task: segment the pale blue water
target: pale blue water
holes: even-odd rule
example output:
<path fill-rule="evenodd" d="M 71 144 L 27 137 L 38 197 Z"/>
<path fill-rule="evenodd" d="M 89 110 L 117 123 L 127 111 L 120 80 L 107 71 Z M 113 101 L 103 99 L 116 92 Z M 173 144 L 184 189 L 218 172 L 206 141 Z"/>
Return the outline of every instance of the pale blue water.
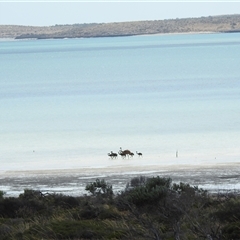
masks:
<path fill-rule="evenodd" d="M 1 171 L 18 170 L 64 169 L 81 169 L 85 167 L 131 166 L 162 165 L 239 163 L 240 157 L 240 33 L 223 34 L 173 35 L 85 39 L 0 41 L 0 151 Z M 107 155 L 110 151 L 118 152 L 120 147 L 144 153 L 142 160 L 136 156 L 129 160 L 110 160 Z"/>

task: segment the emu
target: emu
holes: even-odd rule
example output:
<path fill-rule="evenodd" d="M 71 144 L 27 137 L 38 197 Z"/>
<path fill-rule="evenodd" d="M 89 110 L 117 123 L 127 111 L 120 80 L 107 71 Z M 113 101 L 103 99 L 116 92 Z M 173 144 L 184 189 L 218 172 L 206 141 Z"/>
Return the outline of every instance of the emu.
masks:
<path fill-rule="evenodd" d="M 119 152 L 118 154 L 123 158 L 126 158 L 126 154 L 122 152 L 123 153 Z"/>
<path fill-rule="evenodd" d="M 111 150 L 111 153 L 108 153 L 108 157 L 109 155 L 112 159 L 115 158 L 116 159 L 118 155 L 117 153 L 113 153 Z"/>
<path fill-rule="evenodd" d="M 134 154 L 129 150 L 124 150 L 123 152 L 121 146 L 120 149 L 118 153 L 121 155 L 122 154 L 126 155 L 124 156 L 128 155 L 128 157 L 131 156 L 131 158 Z"/>
<path fill-rule="evenodd" d="M 137 152 L 136 150 L 136 154 L 137 153 L 139 157 L 142 157 L 142 153 L 141 152 Z"/>

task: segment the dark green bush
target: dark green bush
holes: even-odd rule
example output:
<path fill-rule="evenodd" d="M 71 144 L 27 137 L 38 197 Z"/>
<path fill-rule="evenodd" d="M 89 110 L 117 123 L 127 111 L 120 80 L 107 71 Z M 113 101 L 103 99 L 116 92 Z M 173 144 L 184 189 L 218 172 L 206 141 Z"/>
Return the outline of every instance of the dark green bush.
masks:
<path fill-rule="evenodd" d="M 240 196 L 236 194 L 224 196 L 212 195 L 203 190 L 185 183 L 173 184 L 171 178 L 164 178 L 158 177 L 147 178 L 142 176 L 133 179 L 130 186 L 124 191 L 113 197 L 112 186 L 107 184 L 104 180 L 96 180 L 96 182 L 90 183 L 86 189 L 93 194 L 79 197 L 66 196 L 61 194 L 43 194 L 39 191 L 27 189 L 17 198 L 6 197 L 0 198 L 0 239 L 6 240 L 15 239 L 102 239 L 188 239 L 240 240 Z"/>
<path fill-rule="evenodd" d="M 10 218 L 14 218 L 19 217 L 18 214 L 18 210 L 24 206 L 23 202 L 20 199 L 12 197 L 8 197 L 10 198 L 6 198 L 0 202 L 0 211 L 1 217 Z"/>
<path fill-rule="evenodd" d="M 96 207 L 88 205 L 89 206 L 87 206 L 79 212 L 79 214 L 80 218 L 85 219 L 92 219 L 97 218 L 97 217 L 99 214 L 99 209 Z"/>
<path fill-rule="evenodd" d="M 76 197 L 71 196 L 67 196 L 60 194 L 54 194 L 50 196 L 47 197 L 50 199 L 51 199 L 52 203 L 55 207 L 57 207 L 70 208 L 68 209 L 74 208 L 78 206 L 79 206 L 79 199 Z"/>
<path fill-rule="evenodd" d="M 28 200 L 33 199 L 38 199 L 42 197 L 43 196 L 41 192 L 36 190 L 28 189 L 24 189 L 24 193 L 20 194 L 19 197 L 20 199 L 24 199 Z"/>
<path fill-rule="evenodd" d="M 224 234 L 225 239 L 238 240 L 240 239 L 240 221 L 233 221 L 235 222 L 230 222 L 225 225 L 222 230 L 223 236 Z"/>
<path fill-rule="evenodd" d="M 0 201 L 4 199 L 5 192 L 1 191 L 0 192 Z"/>
<path fill-rule="evenodd" d="M 137 187 L 145 185 L 147 180 L 147 177 L 143 176 L 138 176 L 140 177 L 135 177 L 130 180 L 130 187 Z"/>
<path fill-rule="evenodd" d="M 87 185 L 85 188 L 85 190 L 90 192 L 91 194 L 96 195 L 100 195 L 100 194 L 104 196 L 111 197 L 113 194 L 112 185 L 109 185 L 104 179 L 100 180 L 101 179 L 96 179 L 96 181 L 88 184 Z"/>
<path fill-rule="evenodd" d="M 140 186 L 142 187 L 137 187 L 133 189 L 132 189 L 127 193 L 126 200 L 138 206 L 140 206 L 148 204 L 152 204 L 157 202 L 163 199 L 167 194 L 167 190 L 165 187 L 161 186 L 157 186 L 153 188 L 150 189 L 144 186 Z"/>
<path fill-rule="evenodd" d="M 157 187 L 158 186 L 164 187 L 168 189 L 171 187 L 172 179 L 170 178 L 162 178 L 158 176 L 156 177 L 148 178 L 146 182 L 146 188 L 148 189 L 152 189 Z"/>
<path fill-rule="evenodd" d="M 122 197 L 123 195 L 126 202 L 132 203 L 138 206 L 142 206 L 143 205 L 156 203 L 162 200 L 167 196 L 168 190 L 170 188 L 172 179 L 168 178 L 162 178 L 158 176 L 157 177 L 147 178 L 146 179 L 142 177 L 138 178 L 135 178 L 134 183 L 135 187 L 131 188 L 127 188 L 125 192 L 122 193 Z"/>
<path fill-rule="evenodd" d="M 231 221 L 240 221 L 240 199 L 230 198 L 232 199 L 226 200 L 222 203 L 219 204 L 219 207 L 215 214 L 222 222 Z"/>

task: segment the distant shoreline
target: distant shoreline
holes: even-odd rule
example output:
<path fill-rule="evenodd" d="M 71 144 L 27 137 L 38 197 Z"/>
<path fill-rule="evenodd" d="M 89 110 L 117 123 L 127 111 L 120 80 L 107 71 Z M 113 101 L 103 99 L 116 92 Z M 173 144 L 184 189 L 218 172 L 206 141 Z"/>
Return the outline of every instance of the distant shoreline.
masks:
<path fill-rule="evenodd" d="M 10 25 L 0 25 L 0 38 L 29 39 L 52 39 L 75 38 L 87 38 L 110 37 L 118 37 L 131 36 L 165 34 L 185 34 L 220 33 L 235 33 L 240 32 L 240 14 L 235 14 L 231 15 L 211 16 L 208 17 L 190 18 L 143 21 L 122 22 L 104 23 L 97 23 L 64 25 L 46 26 L 40 27 L 32 26 Z"/>
<path fill-rule="evenodd" d="M 50 174 L 52 175 L 81 173 L 90 174 L 99 172 L 104 173 L 127 173 L 132 172 L 141 173 L 148 172 L 171 171 L 178 172 L 196 170 L 218 169 L 222 169 L 240 167 L 240 163 L 236 162 L 232 162 L 230 163 L 226 163 L 208 164 L 204 163 L 200 164 L 184 164 L 174 165 L 176 164 L 170 165 L 151 165 L 133 166 L 129 166 L 119 165 L 107 167 L 97 167 L 95 168 L 89 167 L 69 169 L 53 169 L 31 170 L 7 170 L 0 173 L 0 175 L 8 176 L 17 175 L 32 175 L 30 174 L 39 175 L 46 175 Z"/>
<path fill-rule="evenodd" d="M 205 32 L 181 32 L 165 33 L 147 34 L 131 35 L 125 36 L 121 36 L 97 37 L 86 37 L 89 38 L 110 38 L 110 37 L 114 38 L 131 37 L 148 36 L 160 36 L 177 35 L 193 35 L 210 34 L 218 34 L 233 33 L 233 32 L 211 32 L 207 31 Z M 0 41 L 16 41 L 33 40 L 54 40 L 71 39 L 85 39 L 82 37 L 66 37 L 62 38 L 25 38 L 0 38 Z M 238 33 L 239 32 L 235 32 L 234 33 Z"/>
<path fill-rule="evenodd" d="M 147 34 L 136 35 L 128 36 L 114 36 L 114 38 L 121 37 L 131 37 L 148 36 L 160 36 L 183 35 L 193 35 L 210 34 L 225 34 L 225 32 L 189 32 L 183 33 L 185 32 L 181 32 L 179 33 L 165 33 Z M 67 38 L 48 38 L 44 39 L 32 38 L 25 38 L 21 39 L 11 38 L 0 38 L 0 42 L 7 41 L 23 41 L 44 40 L 55 40 L 72 39 L 84 39 L 82 38 L 74 38 L 68 37 L 70 38 L 65 37 Z M 108 38 L 106 37 L 91 37 L 94 38 Z"/>

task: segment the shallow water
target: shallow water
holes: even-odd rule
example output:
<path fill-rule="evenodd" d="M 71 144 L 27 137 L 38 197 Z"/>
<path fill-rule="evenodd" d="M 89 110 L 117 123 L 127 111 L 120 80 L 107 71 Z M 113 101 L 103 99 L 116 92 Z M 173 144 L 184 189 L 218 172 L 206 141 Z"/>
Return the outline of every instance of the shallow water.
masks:
<path fill-rule="evenodd" d="M 145 168 L 155 166 L 158 170 L 167 167 L 200 165 L 223 166 L 239 163 L 240 157 L 239 145 L 240 141 L 240 81 L 239 54 L 240 50 L 239 33 L 232 34 L 216 34 L 145 36 L 116 38 L 10 41 L 1 41 L 0 50 L 0 106 L 1 116 L 0 121 L 1 165 L 2 189 L 10 192 L 21 191 L 24 186 L 45 189 L 69 189 L 65 192 L 73 193 L 83 186 L 75 180 L 71 181 L 71 173 L 66 184 L 59 179 L 66 177 L 61 173 L 51 185 L 46 185 L 41 176 L 37 175 L 18 179 L 19 174 L 26 171 L 78 169 L 79 179 L 86 169 L 101 169 L 95 174 L 84 176 L 93 179 L 101 175 L 102 169 L 123 168 L 124 172 L 117 185 L 124 186 L 129 179 L 128 171 L 133 168 Z M 208 170 L 197 184 L 215 188 L 216 184 L 226 184 L 222 188 L 234 181 L 233 186 L 239 186 L 232 176 L 237 176 L 234 169 L 227 173 L 228 179 L 215 177 L 213 181 L 208 178 Z M 133 159 L 124 159 L 110 160 L 107 155 L 110 151 L 118 152 L 120 148 L 143 152 L 144 157 L 140 159 L 135 155 Z M 16 174 L 12 178 L 15 183 L 15 190 L 9 185 L 12 179 L 4 180 L 9 171 Z M 191 182 L 199 178 L 196 171 L 192 170 Z M 182 173 L 176 172 L 178 181 Z M 215 168 L 211 167 L 212 173 L 215 176 Z M 225 170 L 219 171 L 220 177 Z M 105 177 L 111 176 L 110 171 Z M 204 178 L 209 180 L 208 185 Z"/>

